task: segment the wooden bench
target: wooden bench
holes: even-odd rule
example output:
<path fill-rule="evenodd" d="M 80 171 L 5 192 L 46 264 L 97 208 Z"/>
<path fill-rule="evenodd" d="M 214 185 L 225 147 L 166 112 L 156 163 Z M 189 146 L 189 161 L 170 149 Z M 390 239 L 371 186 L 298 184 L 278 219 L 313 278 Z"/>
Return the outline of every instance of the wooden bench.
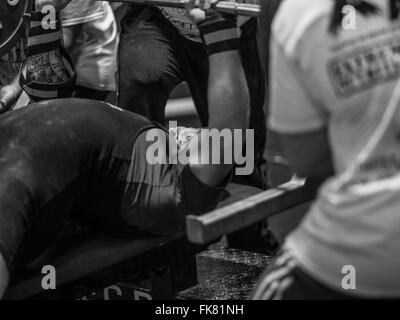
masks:
<path fill-rule="evenodd" d="M 189 244 L 182 235 L 170 237 L 157 237 L 145 239 L 114 238 L 98 235 L 91 235 L 78 245 L 62 253 L 51 256 L 36 263 L 34 267 L 28 268 L 17 275 L 7 292 L 5 298 L 10 299 L 42 298 L 47 299 L 76 299 L 89 294 L 94 291 L 100 289 L 138 274 L 149 271 L 152 278 L 153 298 L 171 298 L 173 294 L 196 284 L 196 267 L 195 254 L 204 249 Z M 57 290 L 42 290 L 42 280 L 45 275 L 40 272 L 43 265 L 55 266 Z"/>
<path fill-rule="evenodd" d="M 152 299 L 167 299 L 172 298 L 174 294 L 197 283 L 196 259 L 195 254 L 202 251 L 207 247 L 192 244 L 188 242 L 184 234 L 167 237 L 157 237 L 137 239 L 127 238 L 118 238 L 78 231 L 73 228 L 73 224 L 69 224 L 54 244 L 37 260 L 16 274 L 6 294 L 5 299 L 25 299 L 29 298 L 42 299 L 76 299 L 95 291 L 129 278 L 135 275 L 145 273 L 151 277 Z M 225 192 L 223 201 L 219 205 L 224 206 L 243 199 L 260 192 L 258 189 L 232 184 Z M 44 265 L 52 265 L 56 271 L 56 290 L 42 290 L 42 280 L 45 275 L 40 272 Z"/>
<path fill-rule="evenodd" d="M 224 235 L 240 230 L 246 227 L 290 209 L 310 201 L 314 199 L 318 185 L 307 183 L 305 180 L 293 178 L 292 180 L 272 189 L 250 196 L 226 206 L 218 208 L 210 213 L 200 216 L 196 216 L 190 215 L 186 217 L 186 223 L 188 239 L 193 243 L 200 244 L 205 244 L 210 243 Z"/>
<path fill-rule="evenodd" d="M 167 237 L 156 237 L 139 239 L 115 238 L 103 235 L 66 231 L 44 255 L 15 276 L 6 294 L 5 299 L 77 299 L 94 291 L 145 272 L 151 276 L 152 299 L 170 299 L 179 291 L 195 285 L 197 281 L 196 261 L 195 254 L 206 249 L 206 245 L 218 240 L 224 235 L 236 231 L 312 199 L 315 194 L 315 187 L 307 185 L 303 180 L 293 180 L 276 188 L 263 192 L 255 188 L 233 185 L 228 188 L 218 209 L 201 216 L 187 216 L 187 235 L 189 242 L 183 234 Z M 55 290 L 43 290 L 41 268 L 45 265 L 55 266 L 57 286 Z"/>

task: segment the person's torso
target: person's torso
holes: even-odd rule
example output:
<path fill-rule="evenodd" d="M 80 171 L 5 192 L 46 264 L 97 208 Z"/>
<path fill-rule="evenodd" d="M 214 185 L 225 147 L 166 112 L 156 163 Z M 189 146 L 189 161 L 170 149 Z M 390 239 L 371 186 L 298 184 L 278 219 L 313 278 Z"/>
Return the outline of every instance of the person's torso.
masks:
<path fill-rule="evenodd" d="M 380 13 L 366 17 L 357 12 L 355 21 L 338 27 L 336 35 L 328 33 L 334 2 L 329 0 L 304 0 L 290 6 L 298 5 L 296 21 L 285 23 L 285 15 L 293 12 L 284 7 L 276 21 L 284 34 L 282 43 L 288 55 L 292 56 L 304 82 L 302 84 L 322 113 L 326 116 L 336 175 L 322 186 L 318 199 L 298 229 L 289 238 L 288 242 L 311 275 L 336 288 L 341 289 L 342 268 L 349 264 L 357 269 L 357 294 L 400 296 L 400 278 L 396 277 L 400 266 L 400 238 L 397 233 L 400 228 L 400 138 L 399 122 L 400 124 L 399 97 L 395 97 L 400 73 L 400 20 L 390 21 L 388 1 L 368 0 L 381 9 Z M 353 30 L 345 30 L 351 23 L 355 23 Z M 347 16 L 342 22 L 347 23 L 352 16 Z"/>

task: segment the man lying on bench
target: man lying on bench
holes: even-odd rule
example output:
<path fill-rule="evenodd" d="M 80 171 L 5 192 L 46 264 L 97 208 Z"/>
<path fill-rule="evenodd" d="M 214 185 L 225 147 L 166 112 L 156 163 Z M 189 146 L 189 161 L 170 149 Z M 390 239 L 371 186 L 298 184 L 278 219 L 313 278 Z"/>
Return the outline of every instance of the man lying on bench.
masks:
<path fill-rule="evenodd" d="M 213 153 L 233 153 L 234 148 L 242 148 L 243 139 L 225 139 L 217 151 L 208 146 L 207 135 L 200 134 L 198 130 L 174 130 L 174 136 L 141 116 L 96 101 L 73 99 L 59 99 L 42 101 L 4 115 L 0 119 L 0 298 L 4 292 L 14 269 L 33 259 L 48 247 L 67 219 L 74 219 L 101 228 L 106 232 L 116 232 L 128 234 L 151 234 L 158 235 L 173 234 L 183 230 L 185 214 L 200 214 L 215 208 L 224 188 L 230 180 L 232 164 L 199 164 L 198 156 L 213 157 Z M 249 96 L 243 71 L 237 49 L 239 34 L 235 24 L 212 10 L 193 9 L 194 0 L 189 0 L 186 5 L 188 14 L 198 25 L 208 50 L 210 65 L 209 88 L 210 128 L 229 131 L 246 129 L 249 122 Z M 146 156 L 155 136 L 166 141 L 157 152 L 168 154 L 172 152 L 174 144 L 181 154 L 190 151 L 187 164 L 181 163 L 172 164 L 166 163 L 151 164 Z"/>

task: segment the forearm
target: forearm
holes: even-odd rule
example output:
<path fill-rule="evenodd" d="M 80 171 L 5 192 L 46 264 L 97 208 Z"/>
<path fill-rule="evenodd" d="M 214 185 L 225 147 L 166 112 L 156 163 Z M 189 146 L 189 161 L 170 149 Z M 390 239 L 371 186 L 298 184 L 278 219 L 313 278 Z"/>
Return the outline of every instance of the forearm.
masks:
<path fill-rule="evenodd" d="M 234 162 L 234 150 L 241 150 L 246 135 L 243 131 L 249 127 L 249 94 L 238 50 L 232 50 L 214 54 L 209 57 L 210 66 L 208 90 L 209 114 L 209 122 L 208 129 L 215 130 L 220 136 L 224 136 L 223 131 L 229 131 L 231 139 L 220 138 L 219 148 L 208 141 L 200 140 L 202 154 L 208 151 L 209 159 L 219 159 L 218 163 L 211 162 L 207 165 L 201 165 L 191 164 L 193 171 L 201 181 L 211 186 L 219 186 L 226 178 L 232 169 Z M 237 139 L 234 130 L 240 130 L 242 139 Z M 209 146 L 208 150 L 204 148 L 205 144 Z"/>
<path fill-rule="evenodd" d="M 249 122 L 249 94 L 239 53 L 240 39 L 240 32 L 234 20 L 227 19 L 215 12 L 208 12 L 194 8 L 194 0 L 188 0 L 186 8 L 190 17 L 197 23 L 209 60 L 208 99 L 209 119 L 208 132 L 204 128 L 201 133 L 191 141 L 190 166 L 195 176 L 208 186 L 220 186 L 227 181 L 227 177 L 232 169 L 234 161 L 234 150 L 241 150 L 246 134 L 243 130 L 248 128 Z M 240 131 L 240 138 L 238 139 L 237 131 Z M 203 0 L 204 8 L 207 1 Z M 215 4 L 215 0 L 210 0 Z"/>
<path fill-rule="evenodd" d="M 208 89 L 209 113 L 209 124 L 208 129 L 215 129 L 219 133 L 223 131 L 229 130 L 231 134 L 232 139 L 220 139 L 220 149 L 216 149 L 209 141 L 200 140 L 202 156 L 207 152 L 209 159 L 214 159 L 218 152 L 219 162 L 215 164 L 207 164 L 205 165 L 197 163 L 198 155 L 194 152 L 194 158 L 196 163 L 191 163 L 191 167 L 195 175 L 204 183 L 211 186 L 219 186 L 224 180 L 232 169 L 233 165 L 233 161 L 227 161 L 224 156 L 229 155 L 232 160 L 235 148 L 241 148 L 244 141 L 241 139 L 235 139 L 234 129 L 244 130 L 248 128 L 249 120 L 249 101 L 248 92 L 243 69 L 241 64 L 239 55 L 237 51 L 228 51 L 215 54 L 210 56 L 210 69 Z M 208 150 L 203 147 L 208 144 Z M 246 135 L 242 134 L 243 140 Z"/>
<path fill-rule="evenodd" d="M 280 141 L 282 145 L 284 155 L 288 161 L 291 168 L 297 176 L 311 178 L 319 180 L 324 180 L 334 174 L 334 171 L 332 161 L 332 154 L 330 149 L 328 136 L 326 128 L 306 133 L 296 134 L 279 134 Z"/>
<path fill-rule="evenodd" d="M 16 76 L 14 80 L 9 84 L 1 88 L 0 89 L 0 114 L 5 112 L 9 110 L 12 106 L 18 99 L 22 92 L 22 90 L 18 83 L 20 77 Z"/>
<path fill-rule="evenodd" d="M 219 53 L 210 56 L 210 71 L 208 89 L 209 113 L 209 128 L 214 128 L 220 130 L 227 129 L 231 130 L 236 129 L 247 129 L 249 124 L 249 95 L 247 86 L 245 76 L 238 51 L 229 51 L 225 52 Z"/>
<path fill-rule="evenodd" d="M 37 0 L 33 11 L 32 11 L 27 43 L 27 62 L 23 67 L 20 74 L 20 85 L 28 95 L 32 101 L 39 101 L 49 99 L 71 97 L 74 91 L 75 77 L 75 73 L 72 61 L 66 52 L 62 45 L 63 39 L 59 11 L 43 7 L 41 10 Z M 69 1 L 55 1 L 47 1 L 48 4 L 54 3 L 54 5 L 62 3 L 64 4 Z"/>

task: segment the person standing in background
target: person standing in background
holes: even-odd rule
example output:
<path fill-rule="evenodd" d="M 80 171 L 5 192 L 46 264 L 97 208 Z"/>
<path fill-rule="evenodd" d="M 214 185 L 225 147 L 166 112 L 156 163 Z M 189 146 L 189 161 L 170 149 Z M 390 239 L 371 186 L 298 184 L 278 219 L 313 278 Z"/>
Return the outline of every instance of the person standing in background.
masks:
<path fill-rule="evenodd" d="M 400 79 L 399 57 L 400 35 L 400 12 L 397 0 L 368 0 L 362 1 L 340 0 L 284 0 L 273 22 L 271 43 L 264 43 L 270 50 L 270 76 L 271 86 L 269 126 L 279 136 L 286 158 L 296 175 L 323 181 L 317 198 L 300 224 L 286 239 L 281 251 L 260 278 L 251 298 L 256 300 L 299 299 L 398 299 L 400 295 L 400 244 L 399 239 L 400 217 Z M 348 26 L 349 17 L 344 8 L 353 10 L 356 23 L 354 28 Z"/>
<path fill-rule="evenodd" d="M 20 95 L 22 90 L 18 83 L 18 77 L 21 65 L 25 62 L 27 58 L 25 50 L 26 46 L 26 38 L 22 37 L 18 43 L 8 52 L 4 55 L 0 57 L 0 114 L 5 112 L 10 109 L 13 103 L 17 100 Z"/>
<path fill-rule="evenodd" d="M 110 5 L 107 1 L 101 1 L 89 0 L 85 1 L 79 0 L 74 0 L 63 10 L 61 15 L 63 28 L 64 40 L 64 46 L 71 55 L 76 67 L 77 73 L 76 96 L 80 98 L 86 98 L 98 100 L 105 100 L 110 93 L 116 90 L 116 72 L 117 68 L 116 57 L 118 42 L 118 34 L 117 27 L 113 11 Z"/>
<path fill-rule="evenodd" d="M 208 126 L 209 114 L 207 99 L 207 82 L 209 67 L 206 50 L 202 42 L 197 26 L 186 17 L 184 9 L 134 4 L 130 4 L 121 23 L 121 36 L 118 57 L 119 67 L 118 106 L 144 115 L 157 122 L 163 124 L 165 120 L 165 107 L 171 91 L 179 84 L 186 80 L 189 87 L 202 126 Z M 265 83 L 258 55 L 257 38 L 257 19 L 239 16 L 227 17 L 239 25 L 241 33 L 240 42 L 240 53 L 250 93 L 251 104 L 250 127 L 255 132 L 255 170 L 250 176 L 234 177 L 235 182 L 251 185 L 265 190 L 267 185 L 265 160 L 263 154 L 266 137 L 264 107 Z"/>

